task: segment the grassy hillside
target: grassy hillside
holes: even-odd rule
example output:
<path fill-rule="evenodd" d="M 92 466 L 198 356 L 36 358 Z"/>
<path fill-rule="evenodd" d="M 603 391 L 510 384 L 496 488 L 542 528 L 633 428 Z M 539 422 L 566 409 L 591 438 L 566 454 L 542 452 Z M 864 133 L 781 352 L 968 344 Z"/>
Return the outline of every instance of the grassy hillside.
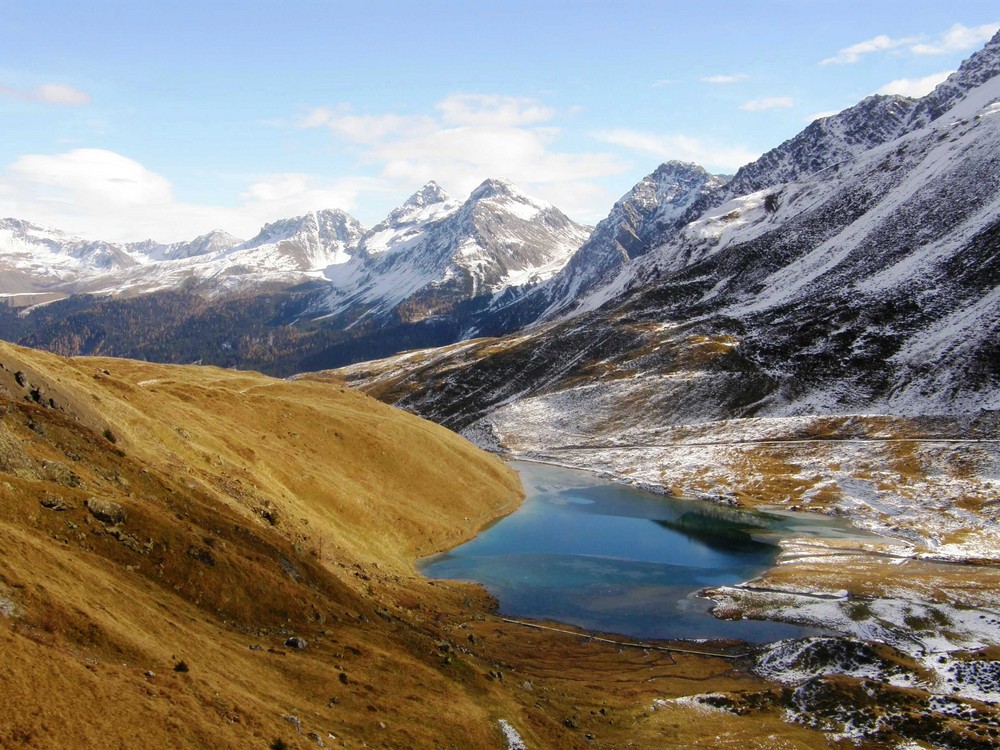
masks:
<path fill-rule="evenodd" d="M 740 690 L 767 686 L 722 659 L 620 647 L 506 623 L 491 614 L 491 600 L 477 587 L 423 580 L 412 565 L 418 555 L 450 546 L 517 505 L 521 490 L 514 472 L 452 433 L 329 382 L 281 381 L 250 373 L 91 358 L 67 359 L 0 343 L 0 747 L 180 747 L 251 748 L 324 746 L 506 748 L 500 720 L 510 721 L 531 748 L 651 746 L 772 746 L 775 735 L 790 747 L 818 747 L 825 741 L 813 731 L 783 724 L 777 713 L 747 719 L 673 703 L 650 713 L 655 700 L 708 690 Z M 285 645 L 291 635 L 305 639 L 306 649 Z"/>
<path fill-rule="evenodd" d="M 324 705 L 337 694 L 379 704 L 377 683 L 389 682 L 402 666 L 413 678 L 411 689 L 431 696 L 449 692 L 437 671 L 419 663 L 399 663 L 403 656 L 387 599 L 367 592 L 376 578 L 384 589 L 410 588 L 413 556 L 467 535 L 479 524 L 517 502 L 518 480 L 503 465 L 441 429 L 339 388 L 271 380 L 256 375 L 197 368 L 158 367 L 117 360 L 68 360 L 5 346 L 0 351 L 0 392 L 4 395 L 0 440 L 0 592 L 10 627 L 2 629 L 6 735 L 0 744 L 245 746 L 246 735 L 280 736 L 295 728 L 279 716 L 303 710 L 306 696 Z M 293 633 L 308 640 L 307 655 L 268 652 Z M 436 715 L 432 699 L 413 706 L 412 714 Z M 182 660 L 190 671 L 173 671 Z"/>

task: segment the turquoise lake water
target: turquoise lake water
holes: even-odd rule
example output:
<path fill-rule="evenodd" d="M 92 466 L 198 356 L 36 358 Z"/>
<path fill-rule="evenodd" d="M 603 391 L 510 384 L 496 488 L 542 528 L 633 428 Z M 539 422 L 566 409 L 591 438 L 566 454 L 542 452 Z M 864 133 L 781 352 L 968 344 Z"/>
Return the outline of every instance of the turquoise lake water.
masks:
<path fill-rule="evenodd" d="M 821 517 L 741 511 L 705 502 L 664 497 L 607 481 L 585 471 L 516 461 L 511 465 L 518 470 L 528 497 L 517 511 L 493 524 L 470 541 L 450 551 L 420 561 L 420 572 L 431 578 L 481 582 L 497 599 L 501 615 L 554 620 L 593 630 L 650 639 L 734 638 L 761 643 L 815 632 L 785 624 L 760 621 L 715 619 L 709 612 L 712 603 L 695 595 L 701 588 L 742 583 L 773 565 L 779 551 L 778 540 L 794 536 L 855 536 L 859 533 L 838 520 Z"/>

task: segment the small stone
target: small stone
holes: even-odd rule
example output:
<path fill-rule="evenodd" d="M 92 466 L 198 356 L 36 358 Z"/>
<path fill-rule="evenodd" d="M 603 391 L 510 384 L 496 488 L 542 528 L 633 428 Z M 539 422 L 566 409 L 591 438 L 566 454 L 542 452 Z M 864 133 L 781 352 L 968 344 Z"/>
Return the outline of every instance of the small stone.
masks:
<path fill-rule="evenodd" d="M 71 507 L 66 501 L 58 497 L 46 497 L 40 500 L 42 507 L 55 511 L 68 511 Z"/>
<path fill-rule="evenodd" d="M 152 679 L 156 676 L 154 672 L 150 670 L 148 670 L 144 672 L 144 676 L 148 679 Z"/>
<path fill-rule="evenodd" d="M 301 720 L 297 717 L 293 715 L 281 715 L 283 719 L 293 725 L 298 733 L 301 734 L 302 732 L 302 727 Z"/>
<path fill-rule="evenodd" d="M 213 567 L 216 562 L 214 557 L 207 548 L 194 545 L 192 545 L 187 549 L 187 554 L 194 559 L 209 567 Z"/>
<path fill-rule="evenodd" d="M 284 646 L 298 650 L 304 650 L 307 648 L 307 644 L 306 640 L 298 636 L 292 636 L 284 642 Z"/>
<path fill-rule="evenodd" d="M 94 497 L 89 497 L 84 504 L 93 516 L 102 522 L 115 525 L 123 523 L 126 518 L 126 513 L 123 506 L 115 502 Z"/>

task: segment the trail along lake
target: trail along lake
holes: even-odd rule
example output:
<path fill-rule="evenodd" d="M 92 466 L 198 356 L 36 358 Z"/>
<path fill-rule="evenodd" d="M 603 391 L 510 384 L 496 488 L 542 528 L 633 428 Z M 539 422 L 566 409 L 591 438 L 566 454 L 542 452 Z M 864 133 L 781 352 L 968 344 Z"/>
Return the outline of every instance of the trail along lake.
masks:
<path fill-rule="evenodd" d="M 781 539 L 792 537 L 855 537 L 864 534 L 837 519 L 803 514 L 779 514 L 734 509 L 696 500 L 685 500 L 649 493 L 602 479 L 588 472 L 542 464 L 513 462 L 526 491 L 526 500 L 515 512 L 493 524 L 467 543 L 419 562 L 421 573 L 430 578 L 480 582 L 497 598 L 502 615 L 559 621 L 591 630 L 649 639 L 735 638 L 759 643 L 816 632 L 780 622 L 719 620 L 710 614 L 711 602 L 696 595 L 703 588 L 745 582 L 775 564 Z"/>

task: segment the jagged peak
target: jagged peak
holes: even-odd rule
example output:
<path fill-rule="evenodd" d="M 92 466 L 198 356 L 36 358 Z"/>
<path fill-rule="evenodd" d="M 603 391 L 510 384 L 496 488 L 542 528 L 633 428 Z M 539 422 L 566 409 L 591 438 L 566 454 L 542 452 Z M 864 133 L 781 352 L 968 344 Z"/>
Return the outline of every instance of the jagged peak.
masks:
<path fill-rule="evenodd" d="M 469 197 L 469 202 L 473 202 L 494 197 L 510 197 L 528 201 L 534 203 L 540 202 L 530 197 L 514 184 L 508 180 L 500 178 L 489 178 L 483 182 L 473 190 Z"/>
<path fill-rule="evenodd" d="M 430 180 L 404 202 L 402 206 L 423 207 L 448 201 L 450 197 L 444 189 L 434 181 Z"/>
<path fill-rule="evenodd" d="M 712 176 L 700 165 L 693 162 L 685 162 L 677 160 L 670 160 L 659 165 L 649 176 L 654 179 L 680 174 L 685 175 Z"/>
<path fill-rule="evenodd" d="M 257 235 L 246 243 L 249 247 L 289 239 L 301 234 L 323 235 L 327 225 L 334 224 L 334 234 L 360 234 L 364 228 L 354 217 L 340 209 L 322 209 L 299 215 L 266 223 Z"/>
<path fill-rule="evenodd" d="M 957 70 L 931 92 L 919 100 L 914 116 L 914 125 L 919 126 L 935 120 L 958 103 L 966 94 L 1000 74 L 1000 30 L 982 48 L 963 61 Z"/>
<path fill-rule="evenodd" d="M 211 241 L 215 240 L 228 242 L 231 241 L 235 241 L 234 244 L 244 241 L 243 240 L 222 229 L 213 229 L 194 238 L 191 242 L 194 243 L 205 241 Z"/>
<path fill-rule="evenodd" d="M 5 229 L 21 233 L 38 232 L 63 236 L 69 236 L 60 230 L 36 224 L 29 221 L 12 217 L 7 217 L 0 220 L 0 229 Z"/>

